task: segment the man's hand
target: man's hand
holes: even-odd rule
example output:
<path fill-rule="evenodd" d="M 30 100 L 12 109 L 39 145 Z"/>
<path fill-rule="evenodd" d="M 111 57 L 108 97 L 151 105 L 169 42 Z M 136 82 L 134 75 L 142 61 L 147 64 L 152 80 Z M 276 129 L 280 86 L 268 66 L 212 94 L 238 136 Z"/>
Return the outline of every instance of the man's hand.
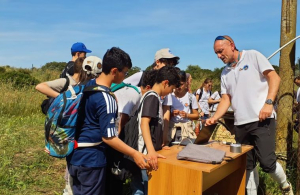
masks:
<path fill-rule="evenodd" d="M 147 155 L 148 160 L 149 158 L 148 162 L 153 169 L 156 170 L 158 169 L 158 165 L 157 158 L 165 158 L 163 159 L 167 158 L 163 156 L 154 151 L 155 152 L 149 152 Z"/>
<path fill-rule="evenodd" d="M 264 105 L 260 111 L 259 116 L 259 121 L 262 121 L 271 116 L 273 109 L 273 105 L 264 104 Z"/>
<path fill-rule="evenodd" d="M 210 117 L 212 118 L 206 119 L 205 124 L 205 126 L 213 125 L 213 124 L 217 123 L 217 121 L 214 117 Z"/>
<path fill-rule="evenodd" d="M 150 168 L 148 164 L 147 165 L 147 161 L 151 160 L 149 159 L 143 154 L 137 151 L 135 151 L 134 155 L 133 153 L 133 158 L 138 167 L 142 169 L 146 169 Z"/>

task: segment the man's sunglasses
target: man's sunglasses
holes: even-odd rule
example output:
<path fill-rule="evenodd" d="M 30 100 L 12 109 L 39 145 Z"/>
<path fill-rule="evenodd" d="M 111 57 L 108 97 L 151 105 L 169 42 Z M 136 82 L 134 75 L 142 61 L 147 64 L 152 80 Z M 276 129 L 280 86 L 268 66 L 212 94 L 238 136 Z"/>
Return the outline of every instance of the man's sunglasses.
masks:
<path fill-rule="evenodd" d="M 232 41 L 224 36 L 220 36 L 216 37 L 215 41 L 220 40 L 228 40 L 231 44 Z"/>

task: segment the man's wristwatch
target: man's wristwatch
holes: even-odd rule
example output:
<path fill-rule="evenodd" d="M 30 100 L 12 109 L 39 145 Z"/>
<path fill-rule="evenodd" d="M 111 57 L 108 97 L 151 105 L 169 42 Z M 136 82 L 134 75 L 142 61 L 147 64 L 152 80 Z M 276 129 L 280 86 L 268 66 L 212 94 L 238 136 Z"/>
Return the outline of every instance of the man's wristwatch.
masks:
<path fill-rule="evenodd" d="M 264 102 L 267 104 L 270 105 L 274 104 L 273 103 L 272 99 L 268 99 Z"/>

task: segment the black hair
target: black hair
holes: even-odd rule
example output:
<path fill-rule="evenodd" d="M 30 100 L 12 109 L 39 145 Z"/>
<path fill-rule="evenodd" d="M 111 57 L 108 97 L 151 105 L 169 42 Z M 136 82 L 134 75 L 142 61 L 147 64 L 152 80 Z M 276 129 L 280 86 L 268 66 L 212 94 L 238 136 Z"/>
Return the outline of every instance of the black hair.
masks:
<path fill-rule="evenodd" d="M 181 82 L 186 82 L 187 80 L 186 72 L 181 70 L 179 73 L 180 81 Z"/>
<path fill-rule="evenodd" d="M 80 73 L 81 72 L 83 63 L 85 58 L 81 57 L 79 58 L 77 58 L 74 63 L 74 73 Z"/>
<path fill-rule="evenodd" d="M 79 52 L 79 54 L 83 53 L 87 53 L 82 51 L 77 51 L 75 52 L 71 52 L 72 57 L 76 55 L 77 52 Z"/>
<path fill-rule="evenodd" d="M 178 72 L 175 67 L 171 66 L 164 66 L 157 71 L 156 78 L 155 82 L 159 84 L 160 83 L 165 80 L 167 80 L 169 81 L 169 85 L 174 85 L 176 88 L 180 86 L 180 78 Z"/>
<path fill-rule="evenodd" d="M 117 71 L 122 71 L 126 66 L 129 70 L 132 66 L 132 64 L 130 56 L 125 52 L 119 48 L 115 47 L 110 48 L 112 49 L 108 49 L 103 58 L 102 68 L 102 72 L 107 75 L 108 74 L 109 74 L 112 68 L 116 68 L 119 70 Z"/>
<path fill-rule="evenodd" d="M 179 58 L 177 57 L 173 57 L 175 58 L 163 58 L 159 59 L 160 62 L 165 64 L 167 66 L 176 66 L 179 62 Z"/>
<path fill-rule="evenodd" d="M 300 75 L 294 78 L 294 82 L 295 84 L 296 80 L 300 80 Z"/>
<path fill-rule="evenodd" d="M 158 71 L 156 70 L 146 70 L 148 71 L 144 71 L 142 77 L 141 81 L 141 85 L 139 86 L 146 87 L 148 85 L 152 88 L 155 83 L 156 76 Z"/>

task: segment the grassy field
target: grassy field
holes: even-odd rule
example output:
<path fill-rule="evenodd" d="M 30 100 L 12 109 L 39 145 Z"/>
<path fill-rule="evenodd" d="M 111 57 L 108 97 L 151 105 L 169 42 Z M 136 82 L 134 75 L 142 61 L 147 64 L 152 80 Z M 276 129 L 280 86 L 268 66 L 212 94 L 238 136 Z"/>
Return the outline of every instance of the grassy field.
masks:
<path fill-rule="evenodd" d="M 43 151 L 44 147 L 44 116 L 40 110 L 40 104 L 45 97 L 34 90 L 34 86 L 20 89 L 16 89 L 10 84 L 6 84 L 0 83 L 0 88 L 2 92 L 0 99 L 0 176 L 0 194 L 3 195 L 17 194 L 15 195 L 32 194 L 61 194 L 64 187 L 64 182 L 65 160 L 50 157 Z M 277 184 L 270 180 L 268 175 L 261 173 L 260 176 L 261 184 L 264 194 L 280 194 L 278 190 Z M 32 74 L 41 81 L 49 80 L 57 78 L 58 72 L 46 72 L 42 73 L 35 70 Z M 196 81 L 193 79 L 193 89 L 200 85 L 202 81 Z"/>

